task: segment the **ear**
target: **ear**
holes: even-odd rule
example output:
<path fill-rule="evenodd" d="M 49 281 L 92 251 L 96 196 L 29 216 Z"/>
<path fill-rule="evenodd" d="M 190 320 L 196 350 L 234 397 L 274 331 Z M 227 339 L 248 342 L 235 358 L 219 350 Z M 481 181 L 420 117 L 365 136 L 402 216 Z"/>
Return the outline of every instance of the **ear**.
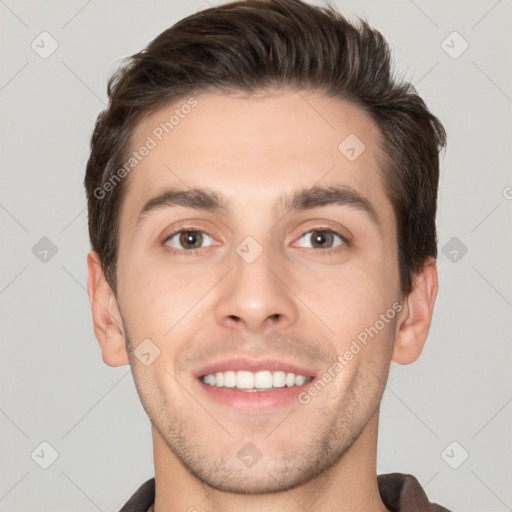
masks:
<path fill-rule="evenodd" d="M 413 288 L 409 295 L 402 301 L 403 309 L 400 314 L 397 324 L 397 329 L 393 348 L 392 361 L 403 365 L 413 363 L 420 356 L 430 328 L 436 298 L 438 290 L 438 276 L 435 258 L 429 258 L 421 270 L 415 275 Z"/>
<path fill-rule="evenodd" d="M 103 361 L 108 365 L 115 367 L 129 364 L 128 355 L 126 351 L 125 336 L 121 317 L 116 298 L 105 278 L 101 261 L 99 255 L 94 251 L 90 251 L 87 257 L 88 273 L 88 281 L 87 286 L 93 319 L 95 335 L 101 347 Z"/>

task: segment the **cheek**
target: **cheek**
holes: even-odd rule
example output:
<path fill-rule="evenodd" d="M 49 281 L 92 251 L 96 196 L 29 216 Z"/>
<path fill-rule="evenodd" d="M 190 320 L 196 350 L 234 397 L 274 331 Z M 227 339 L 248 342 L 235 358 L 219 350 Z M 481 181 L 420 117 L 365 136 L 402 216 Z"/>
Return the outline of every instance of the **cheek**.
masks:
<path fill-rule="evenodd" d="M 166 266 L 153 262 L 148 262 L 143 265 L 137 265 L 135 261 L 127 263 L 123 269 L 123 280 L 120 296 L 125 297 L 123 303 L 126 309 L 131 324 L 138 329 L 144 329 L 149 337 L 149 332 L 160 337 L 164 336 L 186 313 L 198 300 L 204 293 L 203 289 L 208 283 L 208 276 L 203 273 L 199 275 L 181 266 Z"/>
<path fill-rule="evenodd" d="M 134 357 L 131 362 L 131 366 L 138 395 L 144 408 L 152 420 L 161 418 L 163 414 L 172 415 L 176 409 L 175 402 L 181 395 L 179 387 L 174 378 L 169 375 L 170 372 L 164 359 L 165 354 L 163 353 L 149 366 L 145 366 Z"/>
<path fill-rule="evenodd" d="M 397 277 L 384 259 L 376 258 L 372 261 L 359 261 L 336 266 L 317 267 L 314 271 L 310 268 L 306 271 L 297 271 L 296 286 L 297 294 L 329 329 L 334 332 L 337 339 L 346 339 L 355 336 L 366 327 L 371 326 L 379 319 L 379 315 L 387 311 L 397 299 L 399 291 Z"/>

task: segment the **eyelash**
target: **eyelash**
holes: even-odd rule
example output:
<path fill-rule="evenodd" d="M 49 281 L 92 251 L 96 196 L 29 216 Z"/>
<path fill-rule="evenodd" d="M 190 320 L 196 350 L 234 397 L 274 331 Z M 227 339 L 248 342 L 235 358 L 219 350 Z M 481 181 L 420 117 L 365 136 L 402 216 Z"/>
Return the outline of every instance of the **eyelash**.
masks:
<path fill-rule="evenodd" d="M 315 251 L 319 255 L 323 256 L 331 254 L 336 254 L 343 249 L 343 246 L 350 246 L 349 240 L 342 234 L 336 231 L 326 227 L 319 226 L 303 232 L 299 238 L 300 239 L 309 233 L 316 231 L 324 233 L 329 233 L 338 236 L 343 243 L 339 246 L 330 249 L 312 248 L 311 250 Z M 162 244 L 167 247 L 170 252 L 175 253 L 186 253 L 191 256 L 196 256 L 197 254 L 202 248 L 196 249 L 177 249 L 168 247 L 166 243 L 177 234 L 189 232 L 196 232 L 208 235 L 209 237 L 214 238 L 207 231 L 191 226 L 183 226 L 168 235 L 166 235 L 162 241 Z"/>

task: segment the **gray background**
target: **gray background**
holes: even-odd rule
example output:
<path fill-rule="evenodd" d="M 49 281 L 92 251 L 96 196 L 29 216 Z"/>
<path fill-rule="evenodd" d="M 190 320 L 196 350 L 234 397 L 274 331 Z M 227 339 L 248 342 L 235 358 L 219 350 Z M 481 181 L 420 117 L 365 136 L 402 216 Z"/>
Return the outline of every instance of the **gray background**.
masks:
<path fill-rule="evenodd" d="M 56 1 L 0 0 L 1 66 L 0 70 L 1 160 L 0 219 L 3 239 L 0 257 L 1 356 L 0 417 L 0 511 L 116 511 L 144 480 L 153 476 L 150 424 L 138 400 L 128 367 L 112 369 L 104 365 L 93 332 L 86 283 L 86 254 L 89 248 L 82 181 L 93 122 L 106 103 L 106 81 L 120 59 L 143 48 L 154 37 L 182 17 L 209 6 L 205 1 Z M 400 471 L 415 474 L 432 500 L 456 511 L 512 511 L 511 418 L 512 414 L 511 357 L 512 274 L 511 269 L 512 176 L 510 172 L 512 89 L 510 30 L 512 0 L 450 1 L 405 0 L 336 2 L 347 16 L 364 16 L 388 38 L 394 50 L 397 66 L 414 84 L 448 131 L 448 149 L 443 159 L 438 220 L 440 289 L 430 335 L 421 358 L 411 366 L 393 365 L 381 408 L 378 472 Z M 56 52 L 44 59 L 30 45 L 34 41 L 39 52 L 50 50 L 52 42 L 42 31 L 47 31 L 58 44 Z M 47 239 L 51 240 L 57 250 L 53 255 Z"/>

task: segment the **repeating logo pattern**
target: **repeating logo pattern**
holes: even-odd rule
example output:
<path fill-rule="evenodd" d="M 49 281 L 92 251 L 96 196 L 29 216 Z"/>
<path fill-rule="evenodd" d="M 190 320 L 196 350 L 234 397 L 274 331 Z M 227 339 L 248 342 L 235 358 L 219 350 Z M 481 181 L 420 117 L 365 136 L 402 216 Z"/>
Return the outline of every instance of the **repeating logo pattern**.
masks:
<path fill-rule="evenodd" d="M 90 321 L 85 260 L 88 247 L 85 199 L 82 186 L 87 146 L 94 116 L 107 105 L 106 82 L 121 49 L 134 53 L 143 42 L 132 40 L 142 18 L 147 25 L 146 3 L 124 3 L 117 24 L 111 23 L 106 2 L 63 2 L 52 10 L 25 0 L 17 2 L 0 1 L 4 47 L 0 83 L 0 107 L 4 121 L 3 181 L 0 193 L 0 218 L 4 234 L 0 300 L 3 313 L 2 356 L 0 505 L 1 510 L 53 510 L 65 505 L 71 510 L 113 510 L 128 491 L 125 485 L 136 471 L 142 481 L 154 470 L 149 460 L 150 440 L 141 441 L 142 411 L 131 411 L 135 391 L 125 368 L 107 369 L 100 359 Z M 512 400 L 509 380 L 512 295 L 510 227 L 512 200 L 509 141 L 512 88 L 508 63 L 512 56 L 508 40 L 512 1 L 447 2 L 386 1 L 386 9 L 399 12 L 401 22 L 389 21 L 374 25 L 389 37 L 416 88 L 448 128 L 448 150 L 443 160 L 439 208 L 439 270 L 441 289 L 430 335 L 420 365 L 393 367 L 386 385 L 379 437 L 384 455 L 378 466 L 383 473 L 388 467 L 416 475 L 431 499 L 455 510 L 512 511 L 510 451 Z M 372 156 L 362 133 L 340 134 L 338 152 L 350 162 Z M 231 454 L 245 471 L 257 470 L 265 449 L 249 441 L 233 444 Z M 247 265 L 256 264 L 264 251 L 264 242 L 248 232 L 234 249 Z M 134 356 L 147 372 L 159 366 L 160 348 L 148 337 L 135 346 Z M 153 5 L 154 35 L 161 29 L 160 19 L 169 19 L 169 6 Z M 359 6 L 338 2 L 341 12 L 372 17 L 371 9 L 363 12 Z M 211 418 L 214 423 L 227 429 L 225 418 Z M 115 473 L 116 483 L 103 476 Z M 465 489 L 460 497 L 452 489 Z"/>

